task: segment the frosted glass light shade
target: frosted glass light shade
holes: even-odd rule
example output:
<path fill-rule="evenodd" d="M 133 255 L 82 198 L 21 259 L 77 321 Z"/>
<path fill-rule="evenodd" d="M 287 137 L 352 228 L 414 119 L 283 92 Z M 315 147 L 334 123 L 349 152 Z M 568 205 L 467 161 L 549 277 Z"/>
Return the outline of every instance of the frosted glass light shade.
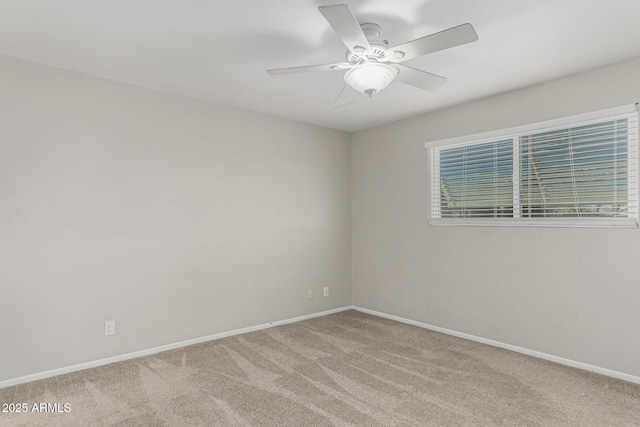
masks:
<path fill-rule="evenodd" d="M 360 65 L 350 69 L 344 76 L 345 82 L 355 90 L 371 96 L 387 87 L 393 81 L 397 75 L 397 69 L 389 65 L 381 63 L 372 62 Z"/>

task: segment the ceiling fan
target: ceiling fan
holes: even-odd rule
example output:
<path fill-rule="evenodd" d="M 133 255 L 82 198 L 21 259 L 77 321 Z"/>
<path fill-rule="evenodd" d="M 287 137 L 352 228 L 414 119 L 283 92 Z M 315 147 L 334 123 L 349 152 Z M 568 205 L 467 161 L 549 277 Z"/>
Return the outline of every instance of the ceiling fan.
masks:
<path fill-rule="evenodd" d="M 468 23 L 391 47 L 387 46 L 388 42 L 381 38 L 381 26 L 371 23 L 359 24 L 348 5 L 338 4 L 318 8 L 347 48 L 346 62 L 327 64 L 274 69 L 266 70 L 273 75 L 319 71 L 348 70 L 344 76 L 346 84 L 356 90 L 371 97 L 385 88 L 395 79 L 422 89 L 433 91 L 445 82 L 446 78 L 401 64 L 403 62 L 423 55 L 476 41 L 478 37 L 472 25 Z"/>

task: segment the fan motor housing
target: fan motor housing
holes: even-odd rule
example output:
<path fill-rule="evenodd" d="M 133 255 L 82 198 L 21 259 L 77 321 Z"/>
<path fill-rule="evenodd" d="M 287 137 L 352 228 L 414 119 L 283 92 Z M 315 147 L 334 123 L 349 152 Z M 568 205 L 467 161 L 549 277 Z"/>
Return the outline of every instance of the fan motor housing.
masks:
<path fill-rule="evenodd" d="M 372 49 L 371 51 L 362 50 L 357 52 L 353 52 L 349 50 L 346 51 L 346 61 L 352 64 L 357 64 L 372 61 L 378 61 L 383 58 L 387 49 L 386 45 L 387 41 L 382 39 L 381 34 L 382 28 L 380 25 L 372 23 L 365 23 L 360 25 Z"/>

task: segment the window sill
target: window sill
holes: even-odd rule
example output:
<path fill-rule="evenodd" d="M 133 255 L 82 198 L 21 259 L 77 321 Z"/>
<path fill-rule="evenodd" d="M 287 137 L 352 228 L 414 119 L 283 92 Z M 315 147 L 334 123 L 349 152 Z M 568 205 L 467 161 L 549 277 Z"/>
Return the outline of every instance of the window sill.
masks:
<path fill-rule="evenodd" d="M 535 227 L 558 228 L 612 228 L 635 229 L 639 228 L 636 219 L 617 219 L 605 218 L 571 219 L 541 218 L 537 219 L 505 218 L 496 219 L 490 218 L 430 218 L 429 224 L 435 226 L 478 226 L 501 227 Z"/>

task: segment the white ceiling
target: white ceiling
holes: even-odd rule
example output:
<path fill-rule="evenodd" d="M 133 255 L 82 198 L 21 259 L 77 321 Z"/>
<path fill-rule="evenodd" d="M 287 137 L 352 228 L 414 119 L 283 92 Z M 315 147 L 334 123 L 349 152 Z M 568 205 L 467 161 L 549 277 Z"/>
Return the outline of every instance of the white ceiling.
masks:
<path fill-rule="evenodd" d="M 640 56 L 640 0 L 223 0 L 0 0 L 0 54 L 222 104 L 226 104 L 347 131 L 355 131 L 623 60 Z M 332 104 L 344 86 L 343 71 L 270 76 L 265 69 L 344 61 L 345 48 L 316 7 L 343 2 L 349 5 L 360 22 L 380 23 L 391 46 L 468 22 L 475 26 L 480 41 L 410 60 L 406 64 L 449 78 L 437 92 L 427 92 L 397 81 L 369 101 L 363 94 L 348 106 L 333 109 Z"/>

